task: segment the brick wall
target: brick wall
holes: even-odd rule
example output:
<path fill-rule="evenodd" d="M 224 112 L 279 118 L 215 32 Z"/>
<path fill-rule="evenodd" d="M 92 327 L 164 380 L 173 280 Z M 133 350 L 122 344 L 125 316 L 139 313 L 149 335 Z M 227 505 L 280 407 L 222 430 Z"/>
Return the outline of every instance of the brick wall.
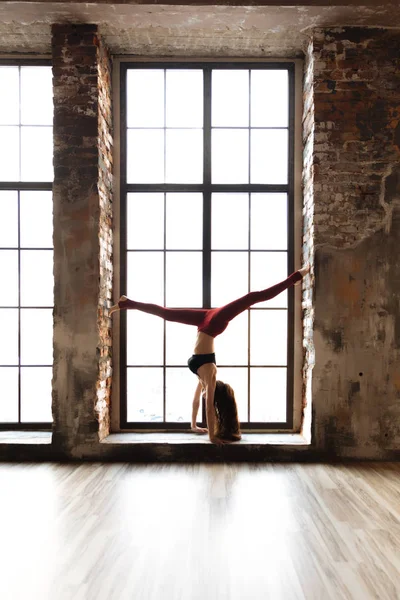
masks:
<path fill-rule="evenodd" d="M 313 174 L 314 182 L 315 310 L 315 367 L 313 373 L 313 432 L 315 445 L 333 455 L 364 457 L 386 457 L 400 449 L 400 380 L 398 373 L 400 342 L 400 264 L 398 258 L 400 239 L 400 38 L 399 32 L 377 29 L 338 28 L 329 30 L 315 30 L 310 44 L 308 65 L 313 64 L 313 83 L 305 97 L 314 104 Z M 306 187 L 306 205 L 309 194 Z"/>
<path fill-rule="evenodd" d="M 52 30 L 53 77 L 54 95 L 54 164 L 55 176 L 53 190 L 54 203 L 55 289 L 53 403 L 54 428 L 53 437 L 56 446 L 79 454 L 79 447 L 95 443 L 108 432 L 111 377 L 110 350 L 111 344 L 110 323 L 105 309 L 111 296 L 112 275 L 111 198 L 112 160 L 111 145 L 110 67 L 107 52 L 97 34 L 97 25 L 53 25 Z"/>

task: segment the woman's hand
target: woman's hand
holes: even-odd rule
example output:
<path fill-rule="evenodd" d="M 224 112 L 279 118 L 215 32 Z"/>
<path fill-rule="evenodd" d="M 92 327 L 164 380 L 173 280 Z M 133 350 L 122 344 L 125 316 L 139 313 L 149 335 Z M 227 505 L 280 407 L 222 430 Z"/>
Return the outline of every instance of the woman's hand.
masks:
<path fill-rule="evenodd" d="M 208 429 L 207 428 L 203 428 L 199 427 L 196 425 L 192 425 L 191 427 L 191 431 L 198 434 L 204 434 L 208 433 Z"/>

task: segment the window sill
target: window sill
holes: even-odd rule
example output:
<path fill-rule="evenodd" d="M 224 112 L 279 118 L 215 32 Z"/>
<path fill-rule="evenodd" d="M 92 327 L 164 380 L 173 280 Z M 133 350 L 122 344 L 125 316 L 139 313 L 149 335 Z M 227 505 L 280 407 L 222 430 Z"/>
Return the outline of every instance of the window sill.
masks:
<path fill-rule="evenodd" d="M 49 431 L 0 431 L 0 445 L 21 444 L 36 444 L 34 445 L 46 444 L 50 445 L 52 442 L 52 433 Z"/>
<path fill-rule="evenodd" d="M 183 445 L 204 444 L 211 444 L 207 435 L 200 435 L 193 433 L 178 432 L 168 433 L 157 432 L 147 433 L 128 433 L 112 433 L 102 441 L 102 444 L 124 445 L 137 444 Z M 308 446 L 309 442 L 299 433 L 243 433 L 241 441 L 234 444 L 236 446 L 269 445 L 278 446 L 282 445 L 297 446 Z"/>

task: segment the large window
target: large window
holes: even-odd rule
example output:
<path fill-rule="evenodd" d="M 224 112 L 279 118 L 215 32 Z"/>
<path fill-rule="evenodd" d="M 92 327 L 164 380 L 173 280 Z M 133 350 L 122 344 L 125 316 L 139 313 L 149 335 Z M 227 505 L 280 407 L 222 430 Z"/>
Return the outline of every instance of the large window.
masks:
<path fill-rule="evenodd" d="M 10 429 L 48 427 L 52 421 L 51 406 L 51 389 L 53 354 L 53 224 L 52 219 L 53 141 L 52 126 L 53 116 L 51 67 L 44 65 L 2 65 L 0 70 L 0 269 L 2 280 L 0 299 L 0 329 L 2 336 L 0 348 L 0 427 Z"/>
<path fill-rule="evenodd" d="M 293 123 L 294 69 L 291 63 L 215 64 L 129 64 L 121 65 L 121 290 L 133 299 L 174 307 L 216 307 L 251 291 L 264 288 L 285 278 L 294 269 L 293 238 Z M 293 291 L 289 290 L 272 300 L 259 304 L 237 317 L 216 341 L 218 378 L 230 383 L 235 390 L 241 423 L 246 428 L 291 428 L 293 416 Z M 196 328 L 170 322 L 136 311 L 121 312 L 121 428 L 184 428 L 189 426 L 193 393 L 197 380 L 185 365 L 194 347 Z"/>

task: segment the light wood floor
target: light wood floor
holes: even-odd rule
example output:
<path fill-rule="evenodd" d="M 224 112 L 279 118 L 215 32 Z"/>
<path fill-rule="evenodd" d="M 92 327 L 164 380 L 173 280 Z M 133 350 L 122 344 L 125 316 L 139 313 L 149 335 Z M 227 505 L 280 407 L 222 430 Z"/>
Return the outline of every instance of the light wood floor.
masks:
<path fill-rule="evenodd" d="M 0 471 L 0 600 L 278 600 L 317 599 L 395 600 L 400 598 L 400 464 L 362 463 L 347 465 L 270 464 L 150 465 L 88 463 L 78 464 L 2 464 Z"/>

